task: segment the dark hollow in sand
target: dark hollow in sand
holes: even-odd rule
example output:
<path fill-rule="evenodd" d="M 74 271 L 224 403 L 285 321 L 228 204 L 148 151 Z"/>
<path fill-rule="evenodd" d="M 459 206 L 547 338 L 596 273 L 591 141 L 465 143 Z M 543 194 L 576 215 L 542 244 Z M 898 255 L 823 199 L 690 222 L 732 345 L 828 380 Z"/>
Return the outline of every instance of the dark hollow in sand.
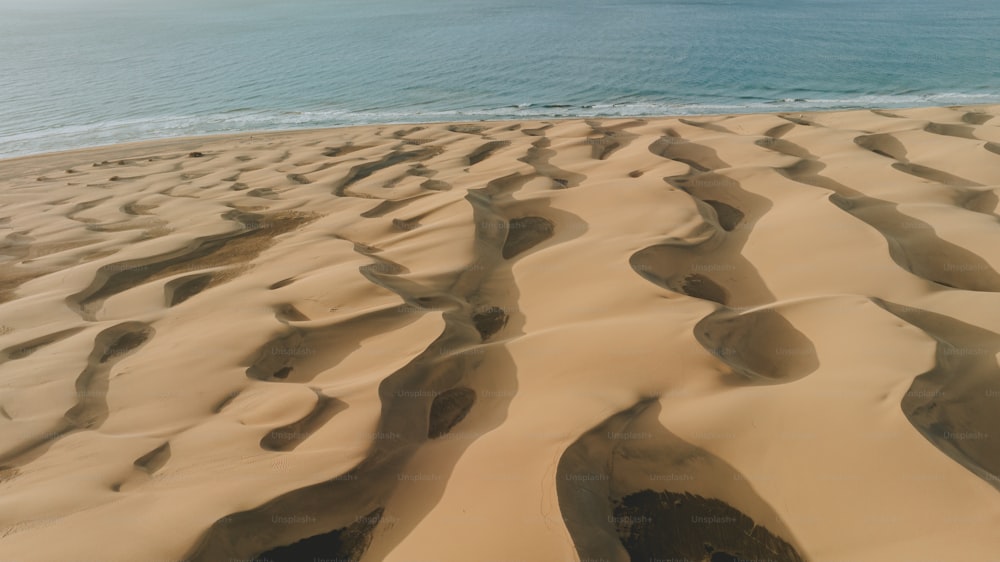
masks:
<path fill-rule="evenodd" d="M 740 313 L 726 309 L 721 309 L 707 316 L 695 325 L 695 337 L 703 347 L 731 367 L 733 371 L 753 382 L 762 383 L 790 382 L 806 376 L 818 368 L 819 362 L 813 343 L 777 311 L 767 308 Z"/>
<path fill-rule="evenodd" d="M 433 191 L 446 191 L 451 189 L 451 185 L 446 182 L 439 180 L 429 179 L 420 184 L 421 188 Z"/>
<path fill-rule="evenodd" d="M 260 442 L 260 447 L 265 450 L 272 451 L 290 451 L 294 449 L 329 421 L 334 415 L 347 408 L 347 404 L 341 401 L 317 392 L 317 401 L 313 408 L 302 418 L 290 424 L 276 428 L 263 437 Z"/>
<path fill-rule="evenodd" d="M 732 231 L 738 226 L 745 216 L 743 212 L 736 208 L 720 201 L 706 199 L 703 201 L 715 210 L 721 227 L 727 231 Z"/>
<path fill-rule="evenodd" d="M 687 493 L 656 492 L 651 490 L 644 490 L 625 497 L 615 506 L 613 520 L 622 543 L 633 561 L 660 560 L 705 560 L 709 554 L 711 562 L 729 562 L 737 560 L 765 560 L 777 562 L 802 562 L 802 558 L 792 545 L 755 523 L 751 518 L 724 502 Z"/>
<path fill-rule="evenodd" d="M 988 114 L 979 112 L 966 112 L 962 117 L 962 122 L 975 125 L 980 125 L 985 123 L 993 118 L 993 115 Z"/>
<path fill-rule="evenodd" d="M 554 226 L 552 222 L 542 217 L 529 216 L 511 219 L 509 223 L 507 236 L 502 249 L 502 255 L 504 259 L 509 259 L 531 248 L 552 236 L 554 231 Z"/>
<path fill-rule="evenodd" d="M 859 136 L 854 139 L 855 144 L 878 155 L 903 162 L 907 161 L 907 152 L 906 148 L 897 138 L 890 134 L 884 133 L 877 133 L 879 134 L 863 135 Z"/>
<path fill-rule="evenodd" d="M 483 341 L 488 339 L 506 326 L 508 319 L 507 313 L 502 309 L 498 307 L 490 307 L 482 311 L 475 313 L 472 318 L 473 322 Z"/>
<path fill-rule="evenodd" d="M 197 274 L 172 280 L 165 284 L 164 289 L 166 302 L 168 307 L 172 307 L 185 301 L 206 289 L 211 283 L 213 279 L 213 274 Z"/>
<path fill-rule="evenodd" d="M 726 304 L 727 300 L 727 294 L 724 288 L 707 277 L 700 274 L 696 273 L 685 276 L 679 291 L 689 296 L 716 302 L 720 304 Z"/>
<path fill-rule="evenodd" d="M 474 165 L 486 159 L 499 149 L 510 145 L 511 141 L 490 141 L 474 149 L 467 157 L 468 165 Z"/>
<path fill-rule="evenodd" d="M 150 474 L 154 473 L 164 466 L 170 458 L 171 454 L 169 442 L 166 442 L 140 457 L 133 462 L 134 466 L 139 469 Z"/>
<path fill-rule="evenodd" d="M 474 405 L 476 398 L 476 392 L 470 388 L 458 387 L 443 392 L 435 397 L 431 405 L 429 420 L 428 435 L 429 439 L 435 439 L 449 433 L 452 428 L 464 419 Z"/>
<path fill-rule="evenodd" d="M 275 307 L 275 317 L 280 321 L 284 323 L 291 322 L 298 322 L 307 321 L 310 319 L 291 303 L 286 303 Z"/>
<path fill-rule="evenodd" d="M 278 199 L 279 197 L 277 193 L 271 188 L 259 188 L 248 191 L 247 194 L 248 196 L 268 199 Z"/>
<path fill-rule="evenodd" d="M 252 562 L 295 562 L 324 560 L 351 561 L 359 560 L 371 543 L 372 533 L 382 518 L 383 508 L 378 508 L 349 526 L 322 534 L 309 537 L 288 545 L 275 548 L 252 557 Z"/>

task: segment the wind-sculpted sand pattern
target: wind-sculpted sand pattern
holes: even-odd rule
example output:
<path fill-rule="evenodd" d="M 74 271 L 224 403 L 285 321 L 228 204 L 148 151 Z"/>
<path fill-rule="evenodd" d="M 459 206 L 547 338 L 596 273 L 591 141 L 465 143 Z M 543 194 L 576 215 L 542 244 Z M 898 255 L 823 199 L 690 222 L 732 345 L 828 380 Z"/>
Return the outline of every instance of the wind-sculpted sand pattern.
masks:
<path fill-rule="evenodd" d="M 753 491 L 746 478 L 724 461 L 682 440 L 662 427 L 657 420 L 660 408 L 656 398 L 647 398 L 609 418 L 580 437 L 562 456 L 559 465 L 560 503 L 581 559 L 642 560 L 654 558 L 692 560 L 707 558 L 714 560 L 765 559 L 802 561 L 795 547 L 766 527 L 791 534 L 770 506 Z M 676 475 L 679 480 L 654 482 L 648 476 L 659 471 Z M 607 479 L 587 480 L 572 477 L 589 474 L 607 475 Z M 756 521 L 726 502 L 732 502 L 753 513 Z"/>
<path fill-rule="evenodd" d="M 997 355 L 1000 351 L 1000 213 L 1000 107 L 988 106 L 790 114 L 381 126 L 150 142 L 10 160 L 0 163 L 0 560 L 22 562 L 174 560 L 215 562 L 229 560 L 490 561 L 987 560 L 999 550 L 1000 429 Z"/>

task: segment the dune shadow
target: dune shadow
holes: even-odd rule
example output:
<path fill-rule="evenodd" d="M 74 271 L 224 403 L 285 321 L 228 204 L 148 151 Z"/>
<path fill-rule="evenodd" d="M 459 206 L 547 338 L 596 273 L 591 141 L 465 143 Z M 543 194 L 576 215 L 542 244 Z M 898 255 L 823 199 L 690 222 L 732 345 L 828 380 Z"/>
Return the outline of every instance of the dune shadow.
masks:
<path fill-rule="evenodd" d="M 659 423 L 660 401 L 651 397 L 613 415 L 579 437 L 561 456 L 556 471 L 559 506 L 580 559 L 625 562 L 640 560 L 724 560 L 735 559 L 795 562 L 803 561 L 790 530 L 764 498 L 755 492 L 750 480 L 725 461 L 669 432 Z"/>
<path fill-rule="evenodd" d="M 871 300 L 881 308 L 923 331 L 937 342 L 934 368 L 916 377 L 901 401 L 901 409 L 913 426 L 934 446 L 1000 491 L 1000 437 L 995 430 L 1000 424 L 1000 368 L 996 358 L 1000 350 L 1000 334 L 962 322 L 950 316 L 901 305 L 880 299 Z"/>

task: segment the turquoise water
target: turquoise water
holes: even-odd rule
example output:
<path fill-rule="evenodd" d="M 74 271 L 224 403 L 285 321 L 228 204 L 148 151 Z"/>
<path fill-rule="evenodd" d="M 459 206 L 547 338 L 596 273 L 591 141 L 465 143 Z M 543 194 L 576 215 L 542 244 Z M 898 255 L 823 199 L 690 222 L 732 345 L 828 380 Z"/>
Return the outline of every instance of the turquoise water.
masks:
<path fill-rule="evenodd" d="M 175 0 L 35 0 L 30 3 L 0 0 L 0 157 L 150 138 L 213 133 L 374 123 L 545 117 L 687 114 L 983 103 L 1000 101 L 1000 3 L 995 0 L 575 0 L 291 0 Z"/>

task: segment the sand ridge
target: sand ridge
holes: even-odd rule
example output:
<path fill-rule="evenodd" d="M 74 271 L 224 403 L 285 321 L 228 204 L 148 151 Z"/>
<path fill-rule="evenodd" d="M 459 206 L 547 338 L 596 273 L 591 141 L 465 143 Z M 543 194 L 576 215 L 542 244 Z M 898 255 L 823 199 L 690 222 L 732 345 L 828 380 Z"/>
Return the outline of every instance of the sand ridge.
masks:
<path fill-rule="evenodd" d="M 0 559 L 22 562 L 80 560 L 540 560 L 986 560 L 998 550 L 1000 444 L 995 407 L 1000 397 L 1000 322 L 990 313 L 1000 291 L 1000 254 L 996 244 L 1000 180 L 1000 106 L 784 114 L 397 125 L 154 141 L 0 161 Z"/>

